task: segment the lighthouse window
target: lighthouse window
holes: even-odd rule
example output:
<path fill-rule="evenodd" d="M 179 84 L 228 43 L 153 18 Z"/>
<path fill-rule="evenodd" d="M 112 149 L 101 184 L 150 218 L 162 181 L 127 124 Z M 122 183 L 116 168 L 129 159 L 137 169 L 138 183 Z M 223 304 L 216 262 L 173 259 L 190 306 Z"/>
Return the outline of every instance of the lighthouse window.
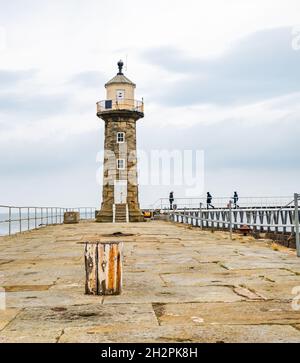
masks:
<path fill-rule="evenodd" d="M 125 168 L 125 159 L 117 159 L 117 169 L 120 170 L 124 170 Z"/>
<path fill-rule="evenodd" d="M 117 135 L 117 143 L 124 143 L 125 139 L 125 133 L 123 132 L 118 132 Z"/>
<path fill-rule="evenodd" d="M 117 100 L 124 100 L 125 96 L 125 90 L 117 90 L 116 95 Z"/>

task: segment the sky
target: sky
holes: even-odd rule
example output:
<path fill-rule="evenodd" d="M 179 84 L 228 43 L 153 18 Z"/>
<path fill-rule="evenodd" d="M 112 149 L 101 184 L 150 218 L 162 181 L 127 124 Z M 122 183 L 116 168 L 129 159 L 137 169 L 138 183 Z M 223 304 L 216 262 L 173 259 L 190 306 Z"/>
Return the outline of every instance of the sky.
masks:
<path fill-rule="evenodd" d="M 0 0 L 0 205 L 34 205 L 71 207 L 84 206 L 99 206 L 101 198 L 101 151 L 103 147 L 103 122 L 96 117 L 96 102 L 105 98 L 104 84 L 116 74 L 118 61 L 121 57 L 126 63 L 125 75 L 137 84 L 136 98 L 145 100 L 145 116 L 137 125 L 138 148 L 149 156 L 154 151 L 202 151 L 203 157 L 185 165 L 186 173 L 199 169 L 201 182 L 191 189 L 186 181 L 173 185 L 169 183 L 150 183 L 142 176 L 148 173 L 159 174 L 160 170 L 154 165 L 141 161 L 139 165 L 141 206 L 146 207 L 173 190 L 176 197 L 201 196 L 208 190 L 215 196 L 230 196 L 236 189 L 241 196 L 288 196 L 300 191 L 299 145 L 300 125 L 300 0 L 210 0 L 164 1 L 42 0 Z"/>

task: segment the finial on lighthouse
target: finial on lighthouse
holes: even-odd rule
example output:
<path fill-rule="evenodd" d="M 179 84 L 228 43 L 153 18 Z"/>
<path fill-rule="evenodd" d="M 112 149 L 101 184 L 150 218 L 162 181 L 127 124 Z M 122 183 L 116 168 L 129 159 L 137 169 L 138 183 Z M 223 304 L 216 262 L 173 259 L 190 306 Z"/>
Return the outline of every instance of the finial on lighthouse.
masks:
<path fill-rule="evenodd" d="M 118 63 L 118 66 L 119 70 L 118 75 L 123 75 L 122 69 L 124 65 L 123 61 L 121 59 Z"/>

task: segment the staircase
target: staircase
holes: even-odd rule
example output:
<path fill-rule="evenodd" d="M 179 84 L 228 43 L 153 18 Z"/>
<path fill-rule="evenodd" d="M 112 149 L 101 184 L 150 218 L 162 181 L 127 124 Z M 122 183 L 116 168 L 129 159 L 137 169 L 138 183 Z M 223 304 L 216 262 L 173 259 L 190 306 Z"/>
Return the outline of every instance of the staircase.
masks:
<path fill-rule="evenodd" d="M 114 216 L 114 222 L 117 223 L 124 223 L 128 222 L 127 204 L 115 204 L 114 211 L 115 215 Z"/>

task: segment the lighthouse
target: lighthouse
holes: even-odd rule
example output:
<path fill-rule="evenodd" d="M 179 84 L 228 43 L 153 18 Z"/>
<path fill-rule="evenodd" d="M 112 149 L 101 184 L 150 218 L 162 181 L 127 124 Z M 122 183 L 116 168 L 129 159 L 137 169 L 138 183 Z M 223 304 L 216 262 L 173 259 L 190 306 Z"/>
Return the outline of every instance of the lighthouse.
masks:
<path fill-rule="evenodd" d="M 96 222 L 139 222 L 144 220 L 139 204 L 138 193 L 137 159 L 136 142 L 136 124 L 138 120 L 144 117 L 144 103 L 135 99 L 135 93 L 136 85 L 123 74 L 123 61 L 118 61 L 118 74 L 105 84 L 106 92 L 106 99 L 97 103 L 97 116 L 105 122 L 104 148 L 103 179 L 102 201 L 101 210 L 97 213 Z"/>

